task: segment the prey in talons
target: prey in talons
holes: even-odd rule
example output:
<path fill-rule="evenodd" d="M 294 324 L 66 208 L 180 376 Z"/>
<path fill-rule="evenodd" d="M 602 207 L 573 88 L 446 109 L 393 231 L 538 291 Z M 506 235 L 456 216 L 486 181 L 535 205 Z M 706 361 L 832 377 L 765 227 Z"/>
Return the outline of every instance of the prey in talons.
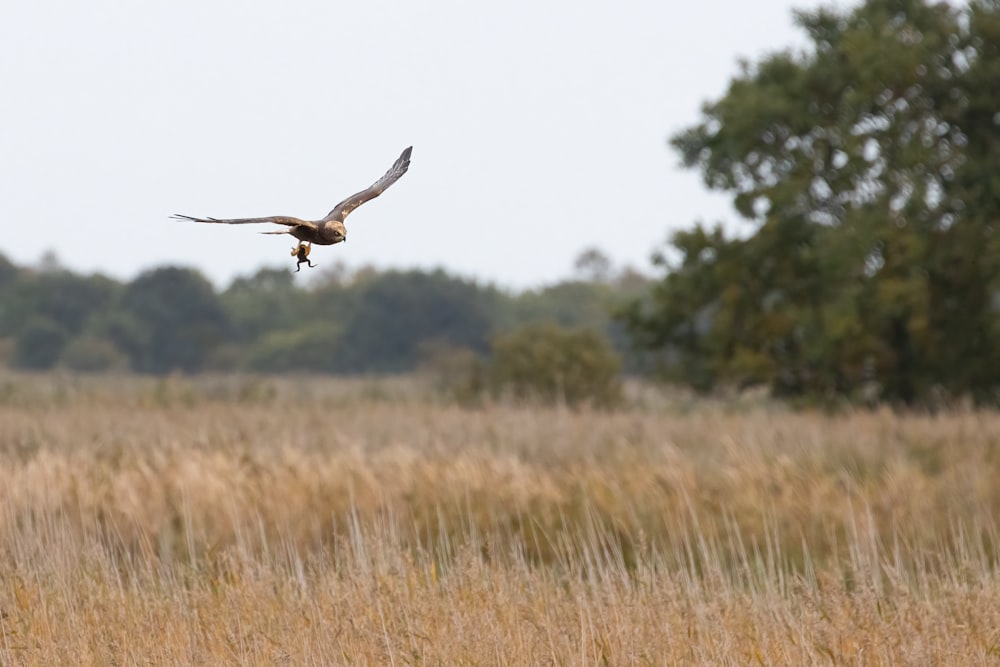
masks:
<path fill-rule="evenodd" d="M 297 265 L 296 272 L 300 271 L 302 263 L 307 263 L 308 267 L 312 268 L 316 266 L 308 258 L 311 251 L 311 243 L 300 243 L 292 249 L 291 255 L 297 258 Z"/>

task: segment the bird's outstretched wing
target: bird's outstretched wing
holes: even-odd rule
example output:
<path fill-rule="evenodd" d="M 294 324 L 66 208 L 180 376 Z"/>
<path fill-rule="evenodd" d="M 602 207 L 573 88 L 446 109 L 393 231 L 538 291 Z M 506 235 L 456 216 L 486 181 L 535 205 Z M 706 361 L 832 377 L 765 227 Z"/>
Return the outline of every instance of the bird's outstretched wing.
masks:
<path fill-rule="evenodd" d="M 328 222 L 334 220 L 342 220 L 355 209 L 364 203 L 378 196 L 399 179 L 408 170 L 412 146 L 405 149 L 389 170 L 379 179 L 369 187 L 349 197 L 336 205 L 320 222 Z"/>
<path fill-rule="evenodd" d="M 254 218 L 224 219 L 210 218 L 201 218 L 189 216 L 181 214 L 170 215 L 171 219 L 184 220 L 205 223 L 238 224 L 271 223 L 289 226 L 297 226 L 301 225 L 316 228 L 316 223 L 288 216 L 274 216 Z"/>

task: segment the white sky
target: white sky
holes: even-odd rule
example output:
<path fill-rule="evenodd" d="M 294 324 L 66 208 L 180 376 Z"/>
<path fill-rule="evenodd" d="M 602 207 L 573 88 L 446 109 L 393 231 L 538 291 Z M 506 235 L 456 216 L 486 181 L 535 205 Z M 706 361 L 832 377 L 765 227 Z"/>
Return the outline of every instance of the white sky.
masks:
<path fill-rule="evenodd" d="M 0 12 L 0 251 L 18 264 L 33 264 L 49 249 L 69 268 L 130 279 L 144 269 L 169 264 L 197 267 L 218 285 L 264 266 L 294 266 L 291 237 L 258 235 L 268 226 L 214 226 L 168 220 L 175 211 L 197 216 L 240 217 L 282 214 L 315 219 L 383 174 L 404 146 L 415 146 L 409 173 L 382 195 L 348 217 L 349 243 L 313 249 L 318 266 L 437 267 L 516 289 L 566 278 L 579 251 L 597 245 L 617 263 L 648 270 L 650 254 L 674 228 L 735 217 L 725 196 L 706 192 L 697 173 L 682 171 L 666 137 L 698 120 L 701 103 L 722 95 L 740 59 L 804 43 L 792 22 L 791 7 L 816 7 L 818 2 L 757 1 L 513 0 L 489 5 L 461 0 L 428 0 L 424 2 L 289 0 L 279 2 L 188 0 L 12 0 Z"/>

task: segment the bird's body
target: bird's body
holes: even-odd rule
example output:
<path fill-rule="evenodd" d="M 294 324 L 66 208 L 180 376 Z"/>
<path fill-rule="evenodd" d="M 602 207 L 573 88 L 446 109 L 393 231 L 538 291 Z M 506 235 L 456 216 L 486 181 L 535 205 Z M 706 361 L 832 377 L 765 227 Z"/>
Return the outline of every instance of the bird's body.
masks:
<path fill-rule="evenodd" d="M 305 220 L 289 216 L 274 216 L 254 218 L 223 219 L 211 218 L 200 218 L 179 214 L 170 217 L 178 219 L 205 223 L 240 224 L 272 223 L 285 226 L 286 229 L 262 232 L 266 234 L 290 234 L 305 244 L 332 245 L 346 240 L 347 233 L 344 223 L 347 216 L 355 209 L 366 202 L 378 196 L 399 179 L 408 169 L 412 147 L 407 147 L 389 170 L 379 179 L 369 187 L 351 196 L 337 204 L 325 217 L 314 221 Z"/>

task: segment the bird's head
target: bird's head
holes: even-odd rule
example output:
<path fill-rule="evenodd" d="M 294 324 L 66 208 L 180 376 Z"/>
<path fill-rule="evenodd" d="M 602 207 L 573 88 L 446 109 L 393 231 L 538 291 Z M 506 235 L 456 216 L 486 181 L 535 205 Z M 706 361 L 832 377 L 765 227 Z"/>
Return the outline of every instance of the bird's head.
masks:
<path fill-rule="evenodd" d="M 347 237 L 347 231 L 342 222 L 336 221 L 329 227 L 329 234 L 330 234 L 332 243 L 334 244 L 346 241 Z"/>

